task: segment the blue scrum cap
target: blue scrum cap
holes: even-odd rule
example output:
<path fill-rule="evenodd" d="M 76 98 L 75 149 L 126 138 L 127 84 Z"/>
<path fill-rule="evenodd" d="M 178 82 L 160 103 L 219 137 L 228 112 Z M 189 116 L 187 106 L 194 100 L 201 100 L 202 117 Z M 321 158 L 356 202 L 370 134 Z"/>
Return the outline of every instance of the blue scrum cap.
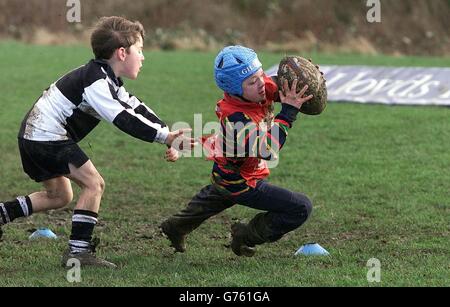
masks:
<path fill-rule="evenodd" d="M 214 72 L 215 76 L 215 81 L 218 87 L 230 94 L 242 96 L 243 92 L 242 85 L 243 81 L 258 71 L 262 66 L 262 65 L 258 58 L 256 53 L 252 49 L 237 45 L 238 46 L 230 46 L 226 47 L 220 51 L 215 60 Z"/>

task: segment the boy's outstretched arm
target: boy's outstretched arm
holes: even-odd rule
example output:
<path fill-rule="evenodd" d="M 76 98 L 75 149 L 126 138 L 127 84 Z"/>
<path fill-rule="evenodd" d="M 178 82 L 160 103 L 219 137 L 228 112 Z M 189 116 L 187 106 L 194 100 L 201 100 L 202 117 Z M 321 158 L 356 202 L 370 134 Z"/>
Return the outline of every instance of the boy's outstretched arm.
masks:
<path fill-rule="evenodd" d="M 124 132 L 136 138 L 149 142 L 156 142 L 164 144 L 169 133 L 168 127 L 158 118 L 147 118 L 141 114 L 137 113 L 133 107 L 137 102 L 134 97 L 127 100 L 123 100 L 124 96 L 119 97 L 120 91 L 116 93 L 113 87 L 104 79 L 100 79 L 95 82 L 85 89 L 85 97 L 83 97 L 86 101 L 96 112 L 100 117 L 113 124 Z"/>
<path fill-rule="evenodd" d="M 169 150 L 165 153 L 170 156 L 168 161 L 175 162 L 179 157 L 178 153 L 173 151 L 185 151 L 190 149 L 198 143 L 192 138 L 185 136 L 185 133 L 190 132 L 192 129 L 180 129 L 169 133 L 164 143 L 168 146 Z M 166 124 L 157 116 L 155 112 L 137 97 L 128 93 L 123 87 L 121 87 L 118 94 L 119 98 L 126 101 L 126 104 L 130 105 L 133 109 L 135 113 L 140 115 L 144 117 L 151 122 L 160 124 L 162 127 L 166 127 Z"/>
<path fill-rule="evenodd" d="M 111 85 L 104 79 L 100 79 L 95 82 L 85 89 L 85 94 L 84 99 L 96 112 L 100 117 L 113 124 L 124 132 L 136 138 L 149 142 L 157 142 L 162 144 L 175 145 L 175 149 L 180 150 L 186 150 L 195 146 L 195 140 L 189 137 L 185 136 L 187 129 L 183 129 L 171 132 L 165 123 L 159 119 L 153 111 L 138 100 L 135 96 L 131 96 L 121 87 L 117 93 Z"/>

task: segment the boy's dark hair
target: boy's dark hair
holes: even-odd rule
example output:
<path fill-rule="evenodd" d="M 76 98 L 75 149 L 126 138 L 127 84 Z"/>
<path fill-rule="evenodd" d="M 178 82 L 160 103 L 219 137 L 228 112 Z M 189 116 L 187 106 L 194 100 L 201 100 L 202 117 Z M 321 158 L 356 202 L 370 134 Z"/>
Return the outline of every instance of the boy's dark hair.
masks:
<path fill-rule="evenodd" d="M 144 40 L 145 32 L 141 23 L 137 21 L 132 22 L 122 17 L 112 16 L 110 17 L 104 17 L 100 18 L 94 29 L 94 30 L 91 36 L 91 46 L 94 54 L 97 59 L 110 59 L 116 49 L 123 47 L 127 49 L 138 41 L 140 35 Z"/>

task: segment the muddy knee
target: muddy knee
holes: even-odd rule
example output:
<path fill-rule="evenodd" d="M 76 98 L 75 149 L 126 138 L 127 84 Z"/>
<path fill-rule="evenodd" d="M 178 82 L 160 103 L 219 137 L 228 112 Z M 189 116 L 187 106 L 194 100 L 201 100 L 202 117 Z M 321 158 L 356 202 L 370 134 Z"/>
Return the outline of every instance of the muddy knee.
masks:
<path fill-rule="evenodd" d="M 73 193 L 71 189 L 51 189 L 53 190 L 48 190 L 47 189 L 46 194 L 52 205 L 51 207 L 54 208 L 61 208 L 69 204 L 73 199 Z"/>

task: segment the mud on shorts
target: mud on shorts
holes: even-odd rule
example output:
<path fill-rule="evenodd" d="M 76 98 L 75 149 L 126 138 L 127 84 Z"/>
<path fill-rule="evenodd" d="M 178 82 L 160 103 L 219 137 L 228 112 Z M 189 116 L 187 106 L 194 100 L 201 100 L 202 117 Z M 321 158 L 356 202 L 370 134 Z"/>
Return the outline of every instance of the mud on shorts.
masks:
<path fill-rule="evenodd" d="M 57 141 L 32 141 L 20 138 L 19 137 L 18 143 L 24 172 L 28 174 L 30 178 L 37 182 L 41 182 L 50 179 L 70 174 L 69 163 L 78 168 L 85 164 L 90 159 L 73 140 Z"/>

